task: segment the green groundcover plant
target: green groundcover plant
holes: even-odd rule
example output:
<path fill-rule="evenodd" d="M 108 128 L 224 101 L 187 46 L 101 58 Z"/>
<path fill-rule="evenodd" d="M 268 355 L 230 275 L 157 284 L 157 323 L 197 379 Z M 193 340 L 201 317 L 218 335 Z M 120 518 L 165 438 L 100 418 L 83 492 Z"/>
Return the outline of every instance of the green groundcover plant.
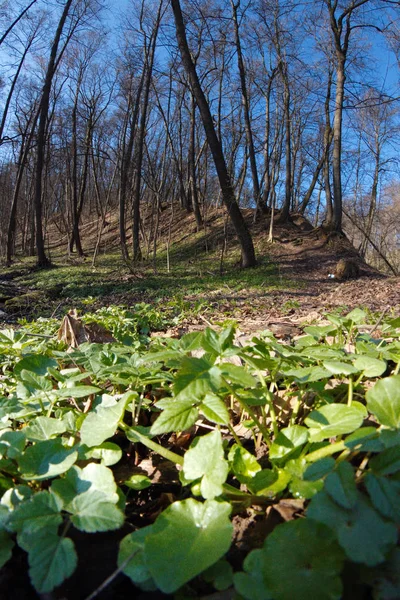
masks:
<path fill-rule="evenodd" d="M 195 586 L 198 578 L 217 591 L 233 588 L 236 597 L 251 600 L 339 600 L 349 586 L 363 586 L 374 599 L 400 598 L 398 531 L 400 520 L 400 319 L 385 317 L 379 325 L 379 337 L 364 311 L 357 309 L 343 317 L 327 314 L 323 325 L 308 325 L 296 340 L 283 344 L 267 330 L 242 345 L 235 341 L 235 326 L 189 333 L 179 339 L 144 336 L 159 317 L 144 305 L 127 313 L 115 307 L 91 315 L 91 319 L 113 330 L 116 343 L 84 343 L 74 350 L 59 342 L 45 323 L 0 332 L 0 565 L 10 561 L 15 543 L 27 553 L 32 584 L 40 594 L 52 591 L 74 572 L 78 554 L 68 531 L 72 527 L 89 534 L 120 529 L 124 523 L 127 501 L 154 485 L 151 476 L 134 474 L 117 483 L 114 470 L 126 459 L 127 450 L 139 445 L 177 466 L 180 490 L 173 501 L 153 522 L 125 536 L 119 546 L 118 567 L 138 588 L 173 593 Z M 233 533 L 232 517 L 253 506 L 261 513 L 284 498 L 304 499 L 304 510 L 299 518 L 277 525 L 262 546 L 247 553 L 241 570 L 234 570 L 229 559 Z M 191 442 L 186 449 L 171 448 L 170 434 L 191 433 Z"/>

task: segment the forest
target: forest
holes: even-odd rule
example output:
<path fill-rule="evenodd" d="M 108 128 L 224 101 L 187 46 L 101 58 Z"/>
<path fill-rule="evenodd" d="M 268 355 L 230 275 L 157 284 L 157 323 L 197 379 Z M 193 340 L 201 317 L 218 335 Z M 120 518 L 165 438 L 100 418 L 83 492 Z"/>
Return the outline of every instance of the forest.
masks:
<path fill-rule="evenodd" d="M 400 596 L 400 69 L 400 1 L 385 0 L 0 0 L 0 600 L 192 600 L 398 600 Z"/>
<path fill-rule="evenodd" d="M 274 0 L 186 3 L 144 1 L 105 3 L 95 0 L 53 2 L 37 1 L 29 3 L 2 2 L 1 73 L 2 111 L 0 129 L 1 159 L 0 252 L 8 265 L 16 254 L 36 256 L 39 267 L 48 265 L 48 231 L 53 223 L 66 238 L 65 252 L 83 255 L 81 225 L 88 215 L 97 217 L 100 236 L 110 211 L 118 211 L 119 243 L 123 260 L 132 266 L 142 260 L 144 238 L 151 237 L 157 252 L 157 214 L 175 202 L 195 216 L 197 228 L 202 229 L 209 206 L 225 206 L 241 246 L 243 266 L 255 264 L 254 246 L 239 209 L 246 206 L 254 210 L 254 220 L 269 212 L 283 223 L 294 213 L 304 214 L 314 225 L 335 233 L 344 230 L 368 263 L 396 274 L 399 267 L 399 68 L 400 44 L 398 3 L 390 0 L 287 2 Z M 153 213 L 152 224 L 144 233 L 141 216 L 144 211 Z"/>

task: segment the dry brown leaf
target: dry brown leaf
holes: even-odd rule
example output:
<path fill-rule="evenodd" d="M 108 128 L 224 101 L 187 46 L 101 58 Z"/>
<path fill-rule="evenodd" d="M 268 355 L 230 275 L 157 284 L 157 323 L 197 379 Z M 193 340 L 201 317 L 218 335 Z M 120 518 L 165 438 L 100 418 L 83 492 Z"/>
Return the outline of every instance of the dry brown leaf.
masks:
<path fill-rule="evenodd" d="M 58 331 L 57 339 L 64 342 L 71 348 L 77 348 L 81 344 L 86 342 L 103 343 L 110 343 L 115 341 L 115 339 L 109 331 L 100 325 L 93 322 L 85 324 L 78 317 L 76 309 L 73 309 L 65 316 Z"/>

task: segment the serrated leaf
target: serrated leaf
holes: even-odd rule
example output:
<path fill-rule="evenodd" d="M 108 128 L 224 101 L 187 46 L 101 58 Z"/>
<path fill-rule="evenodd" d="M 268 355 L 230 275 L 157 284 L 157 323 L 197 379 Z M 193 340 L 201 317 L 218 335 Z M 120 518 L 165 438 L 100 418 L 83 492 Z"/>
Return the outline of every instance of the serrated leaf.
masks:
<path fill-rule="evenodd" d="M 363 421 L 364 417 L 363 413 L 356 407 L 333 403 L 333 404 L 326 405 L 317 410 L 312 411 L 305 421 L 310 430 L 310 442 L 318 442 L 335 436 L 353 432 L 360 427 Z"/>
<path fill-rule="evenodd" d="M 324 524 L 334 531 L 339 543 L 346 553 L 347 557 L 354 562 L 363 563 L 369 566 L 374 566 L 384 561 L 387 554 L 395 545 L 397 541 L 397 529 L 394 523 L 389 523 L 383 519 L 362 494 L 358 492 L 357 502 L 351 510 L 346 510 L 333 501 L 326 492 L 323 491 L 313 498 L 307 512 L 308 517 Z"/>
<path fill-rule="evenodd" d="M 51 528 L 55 529 L 62 521 L 62 517 L 60 513 L 60 506 L 56 499 L 53 495 L 46 491 L 42 491 L 35 494 L 32 498 L 20 503 L 10 516 L 8 525 L 12 531 L 21 532 L 35 533 L 39 530 L 47 529 Z"/>
<path fill-rule="evenodd" d="M 197 420 L 199 412 L 198 408 L 193 405 L 193 400 L 171 400 L 153 424 L 150 430 L 151 435 L 158 435 L 173 431 L 180 432 L 190 428 Z"/>
<path fill-rule="evenodd" d="M 165 593 L 172 593 L 223 557 L 230 547 L 233 528 L 229 518 L 231 507 L 229 503 L 211 500 L 201 503 L 193 499 L 188 499 L 180 502 L 175 502 L 171 505 L 158 517 L 145 541 L 145 556 L 146 564 L 159 589 Z"/>
<path fill-rule="evenodd" d="M 380 423 L 386 427 L 400 429 L 400 375 L 396 375 L 378 381 L 373 388 L 368 390 L 366 394 L 367 406 L 368 410 L 377 417 Z"/>
<path fill-rule="evenodd" d="M 193 402 L 202 400 L 207 393 L 212 392 L 217 393 L 223 386 L 221 370 L 204 358 L 183 357 L 181 367 L 177 373 L 174 382 L 174 392 L 176 400 Z"/>
<path fill-rule="evenodd" d="M 82 443 L 90 447 L 100 445 L 108 438 L 112 437 L 115 433 L 119 422 L 122 418 L 126 407 L 126 399 L 122 398 L 119 402 L 111 405 L 103 405 L 103 402 L 97 405 L 93 412 L 88 413 L 80 429 Z"/>
<path fill-rule="evenodd" d="M 66 506 L 66 510 L 72 514 L 71 521 L 77 529 L 90 533 L 114 530 L 118 529 L 123 525 L 124 519 L 123 513 L 112 503 L 105 498 L 104 494 L 98 491 L 90 489 L 77 496 Z"/>
<path fill-rule="evenodd" d="M 196 445 L 194 445 L 185 453 L 183 467 L 183 473 L 186 480 L 191 481 L 201 478 L 200 490 L 203 497 L 207 499 L 211 499 L 217 496 L 221 495 L 229 470 L 228 464 L 224 457 L 224 454 L 221 435 L 219 431 L 214 431 L 206 435 L 196 439 Z"/>
<path fill-rule="evenodd" d="M 50 592 L 59 585 L 74 572 L 77 565 L 77 556 L 74 545 L 71 539 L 59 537 L 55 532 L 43 531 L 38 531 L 33 535 L 27 536 L 24 533 L 24 541 L 19 540 L 20 543 L 28 553 L 29 569 L 29 574 L 33 585 L 38 592 L 43 594 Z"/>
<path fill-rule="evenodd" d="M 256 379 L 247 371 L 244 367 L 230 363 L 220 363 L 220 368 L 222 376 L 232 382 L 238 384 L 243 387 L 247 387 L 251 388 L 256 387 L 257 383 Z"/>
<path fill-rule="evenodd" d="M 300 519 L 282 524 L 275 528 L 273 532 L 268 536 L 262 551 L 263 555 L 262 571 L 265 584 L 275 600 L 309 600 L 313 598 L 320 600 L 337 600 L 341 599 L 342 585 L 340 575 L 343 566 L 344 558 L 343 552 L 327 527 L 314 522 L 309 519 Z"/>
<path fill-rule="evenodd" d="M 340 462 L 335 470 L 326 477 L 325 484 L 325 489 L 334 501 L 344 508 L 349 509 L 353 508 L 357 500 L 357 490 L 354 475 L 354 470 L 351 464 L 347 462 Z"/>
<path fill-rule="evenodd" d="M 394 446 L 386 449 L 381 452 L 372 458 L 369 463 L 370 468 L 376 473 L 380 475 L 388 475 L 396 473 L 400 470 L 400 446 Z"/>
<path fill-rule="evenodd" d="M 219 396 L 208 392 L 205 396 L 200 406 L 200 410 L 208 420 L 215 423 L 224 425 L 228 424 L 230 419 L 228 410 L 225 404 Z"/>
<path fill-rule="evenodd" d="M 34 445 L 27 448 L 24 453 L 18 458 L 18 462 L 22 478 L 25 479 L 41 480 L 55 477 L 67 471 L 76 462 L 78 455 L 77 451 L 72 448 L 67 448 L 63 446 L 61 439 L 57 438 L 38 442 Z"/>
<path fill-rule="evenodd" d="M 400 483 L 381 476 L 378 476 L 372 473 L 368 473 L 365 479 L 365 484 L 374 507 L 384 516 L 399 524 L 400 524 Z"/>
<path fill-rule="evenodd" d="M 307 466 L 304 472 L 303 476 L 305 480 L 316 481 L 324 477 L 334 469 L 336 462 L 332 457 L 327 457 L 318 460 L 315 462 Z"/>
<path fill-rule="evenodd" d="M 31 422 L 24 430 L 24 432 L 28 440 L 33 441 L 38 441 L 47 440 L 65 432 L 66 430 L 66 426 L 64 422 L 57 419 L 44 416 L 39 416 Z"/>

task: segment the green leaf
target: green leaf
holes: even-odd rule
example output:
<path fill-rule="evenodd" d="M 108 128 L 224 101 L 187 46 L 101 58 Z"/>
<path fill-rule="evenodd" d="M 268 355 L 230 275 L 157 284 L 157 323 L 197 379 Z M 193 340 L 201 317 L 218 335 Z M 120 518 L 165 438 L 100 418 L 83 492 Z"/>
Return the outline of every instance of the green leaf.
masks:
<path fill-rule="evenodd" d="M 253 478 L 257 472 L 261 471 L 261 467 L 254 456 L 248 451 L 244 447 L 234 444 L 229 451 L 228 459 L 231 465 L 231 468 L 238 481 L 245 483 Z"/>
<path fill-rule="evenodd" d="M 304 427 L 297 425 L 290 427 L 281 429 L 270 448 L 269 455 L 269 459 L 281 466 L 287 460 L 293 456 L 293 454 L 307 442 L 309 434 L 308 430 Z"/>
<path fill-rule="evenodd" d="M 3 457 L 7 456 L 10 459 L 16 459 L 20 456 L 23 451 L 25 447 L 26 439 L 25 430 L 23 431 L 19 430 L 15 431 L 8 429 L 4 429 L 6 430 L 0 431 L 0 456 Z"/>
<path fill-rule="evenodd" d="M 343 508 L 350 509 L 355 506 L 357 499 L 357 491 L 354 474 L 354 470 L 351 464 L 347 462 L 340 462 L 334 472 L 330 473 L 325 480 L 325 489 L 332 499 L 343 507 Z"/>
<path fill-rule="evenodd" d="M 89 452 L 90 456 L 95 459 L 101 460 L 101 463 L 106 466 L 111 466 L 119 462 L 122 457 L 122 450 L 118 445 L 111 442 L 103 442 L 102 444 L 96 447 L 91 448 Z"/>
<path fill-rule="evenodd" d="M 351 364 L 338 361 L 324 361 L 323 364 L 326 369 L 331 373 L 335 375 L 351 375 L 357 373 L 358 369 Z"/>
<path fill-rule="evenodd" d="M 344 554 L 328 528 L 309 519 L 300 519 L 279 525 L 268 537 L 264 545 L 262 569 L 265 584 L 275 600 L 309 600 L 314 598 L 320 600 L 337 600 L 341 599 L 342 585 L 340 575 L 344 560 Z"/>
<path fill-rule="evenodd" d="M 313 411 L 305 420 L 306 425 L 310 428 L 310 442 L 319 442 L 329 438 L 353 432 L 361 426 L 364 418 L 363 412 L 358 407 L 332 403 L 332 404 L 326 405 L 317 410 Z"/>
<path fill-rule="evenodd" d="M 230 363 L 221 363 L 219 366 L 223 377 L 234 383 L 238 384 L 242 387 L 247 387 L 252 388 L 256 387 L 257 383 L 256 379 L 247 371 L 244 367 Z"/>
<path fill-rule="evenodd" d="M 45 377 L 37 374 L 33 372 L 22 369 L 20 376 L 21 380 L 22 378 L 23 383 L 36 390 L 47 392 L 51 391 L 53 388 L 52 382 Z"/>
<path fill-rule="evenodd" d="M 234 574 L 234 586 L 236 591 L 247 600 L 273 600 L 273 597 L 270 591 L 266 588 L 263 575 L 264 557 L 264 553 L 262 549 L 257 549 L 250 552 L 246 557 L 243 564 L 244 572 L 238 572 Z"/>
<path fill-rule="evenodd" d="M 47 440 L 65 432 L 66 430 L 66 426 L 64 422 L 57 419 L 44 416 L 39 416 L 31 422 L 24 430 L 24 432 L 28 440 L 33 441 L 38 441 Z"/>
<path fill-rule="evenodd" d="M 247 484 L 249 491 L 254 494 L 270 498 L 274 498 L 276 495 L 285 490 L 292 476 L 288 471 L 281 469 L 276 469 L 272 470 L 268 469 L 263 469 L 257 473 Z"/>
<path fill-rule="evenodd" d="M 379 359 L 364 355 L 365 356 L 358 356 L 354 359 L 353 363 L 356 369 L 363 372 L 364 376 L 369 378 L 380 377 L 386 370 L 388 364 L 384 361 Z"/>
<path fill-rule="evenodd" d="M 351 510 L 346 510 L 334 502 L 324 490 L 312 499 L 307 512 L 308 517 L 324 524 L 334 531 L 341 546 L 350 560 L 370 566 L 376 565 L 384 561 L 387 554 L 395 545 L 397 540 L 397 527 L 392 523 L 385 522 L 361 493 L 357 492 L 357 501 Z"/>
<path fill-rule="evenodd" d="M 8 507 L 11 512 L 22 502 L 31 498 L 32 496 L 32 492 L 31 488 L 25 485 L 18 485 L 14 487 L 7 490 L 3 495 L 1 499 L 1 505 Z"/>
<path fill-rule="evenodd" d="M 289 486 L 290 493 L 296 498 L 310 499 L 323 489 L 325 483 L 321 480 L 313 481 L 303 479 L 296 476 L 292 476 Z"/>
<path fill-rule="evenodd" d="M 83 385 L 81 386 L 74 386 L 63 388 L 56 390 L 57 396 L 61 398 L 75 398 L 73 399 L 82 398 L 94 394 L 96 394 L 102 390 L 95 386 Z"/>
<path fill-rule="evenodd" d="M 58 367 L 56 360 L 40 354 L 36 354 L 34 355 L 25 357 L 16 364 L 13 370 L 14 375 L 18 380 L 21 376 L 22 369 L 23 370 L 29 371 L 41 376 L 46 375 L 49 367 L 56 368 Z"/>
<path fill-rule="evenodd" d="M 376 473 L 380 475 L 388 475 L 396 473 L 400 470 L 400 446 L 395 446 L 386 449 L 381 452 L 371 459 L 369 463 L 370 468 Z"/>
<path fill-rule="evenodd" d="M 12 556 L 12 550 L 15 544 L 6 531 L 0 530 L 0 569 L 5 565 Z"/>
<path fill-rule="evenodd" d="M 305 480 L 316 481 L 324 477 L 334 469 L 336 463 L 334 459 L 330 457 L 326 457 L 319 460 L 307 466 L 304 472 L 303 476 Z"/>
<path fill-rule="evenodd" d="M 222 494 L 223 488 L 223 483 L 225 483 L 229 469 L 228 464 L 224 457 L 224 454 L 221 435 L 219 431 L 215 431 L 196 439 L 189 450 L 185 453 L 183 467 L 183 473 L 186 480 L 191 481 L 201 478 L 201 483 L 200 488 L 202 496 L 207 499 L 211 499 Z"/>
<path fill-rule="evenodd" d="M 114 503 L 108 502 L 103 493 L 95 490 L 90 489 L 78 495 L 65 507 L 68 512 L 72 513 L 71 521 L 77 529 L 90 533 L 114 530 L 118 529 L 123 525 L 124 519 L 123 513 L 116 507 Z"/>
<path fill-rule="evenodd" d="M 35 494 L 31 499 L 21 502 L 11 514 L 8 524 L 12 531 L 21 532 L 36 533 L 37 531 L 51 528 L 55 529 L 62 521 L 62 517 L 60 513 L 60 506 L 55 497 L 47 491 L 42 491 Z"/>
<path fill-rule="evenodd" d="M 336 327 L 331 325 L 327 325 L 323 326 L 307 326 L 303 328 L 305 332 L 319 340 L 333 334 L 335 331 L 336 333 Z"/>
<path fill-rule="evenodd" d="M 141 584 L 152 581 L 151 575 L 146 563 L 144 549 L 145 551 L 145 542 L 147 537 L 151 532 L 153 527 L 152 525 L 137 530 L 123 538 L 120 543 L 118 558 L 118 568 L 122 567 L 122 572 L 130 578 L 133 582 L 141 587 Z"/>
<path fill-rule="evenodd" d="M 78 455 L 77 451 L 72 448 L 68 448 L 64 447 L 61 439 L 58 438 L 39 442 L 25 450 L 24 454 L 19 457 L 18 462 L 23 479 L 28 479 L 41 480 L 55 477 L 67 471 L 74 464 L 77 459 Z"/>
<path fill-rule="evenodd" d="M 380 423 L 386 427 L 400 429 L 400 375 L 396 375 L 378 381 L 373 388 L 367 391 L 366 396 L 368 410 L 377 417 Z"/>
<path fill-rule="evenodd" d="M 361 309 L 357 308 L 356 308 L 346 315 L 346 319 L 348 319 L 352 322 L 356 324 L 365 323 L 367 316 L 366 312 Z"/>
<path fill-rule="evenodd" d="M 228 588 L 232 585 L 233 581 L 233 570 L 231 566 L 226 559 L 221 559 L 205 571 L 202 576 L 205 581 L 209 583 L 212 583 L 214 588 L 218 591 L 222 591 Z"/>
<path fill-rule="evenodd" d="M 207 393 L 212 392 L 217 393 L 223 386 L 221 370 L 204 358 L 183 357 L 181 367 L 177 373 L 174 382 L 174 391 L 176 400 L 183 400 L 192 402 L 202 400 Z"/>
<path fill-rule="evenodd" d="M 225 425 L 229 423 L 230 419 L 228 410 L 225 404 L 220 397 L 212 393 L 205 394 L 205 396 L 200 406 L 200 410 L 209 421 L 219 424 Z"/>
<path fill-rule="evenodd" d="M 322 380 L 330 377 L 331 373 L 326 369 L 320 366 L 312 366 L 310 367 L 300 367 L 293 369 L 285 370 L 285 375 L 289 377 L 293 377 L 295 381 L 301 383 L 314 382 Z"/>
<path fill-rule="evenodd" d="M 222 558 L 228 550 L 230 546 L 233 529 L 229 519 L 231 508 L 230 503 L 211 500 L 201 503 L 193 499 L 189 499 L 173 503 L 158 517 L 145 541 L 145 552 L 146 564 L 159 589 L 165 593 L 173 593 L 189 581 Z"/>
<path fill-rule="evenodd" d="M 147 488 L 151 486 L 152 482 L 150 478 L 144 475 L 136 474 L 138 475 L 133 475 L 128 479 L 124 481 L 123 485 L 124 485 L 131 489 L 138 490 L 142 490 Z"/>
<path fill-rule="evenodd" d="M 374 507 L 384 516 L 399 524 L 400 524 L 400 483 L 389 479 L 385 477 L 377 476 L 372 473 L 368 473 L 365 479 L 365 484 Z"/>
<path fill-rule="evenodd" d="M 119 422 L 122 418 L 125 411 L 126 403 L 126 399 L 122 398 L 118 403 L 115 399 L 113 404 L 108 404 L 108 399 L 103 398 L 101 403 L 97 405 L 94 411 L 88 413 L 80 429 L 82 443 L 90 447 L 100 445 L 108 438 L 112 437 L 115 433 Z"/>
<path fill-rule="evenodd" d="M 201 344 L 205 351 L 211 354 L 218 356 L 223 355 L 226 350 L 231 350 L 232 348 L 235 329 L 231 324 L 220 332 L 222 333 L 219 334 L 210 328 L 207 327 L 204 332 L 201 340 Z"/>
<path fill-rule="evenodd" d="M 198 416 L 198 408 L 193 405 L 193 400 L 171 400 L 152 426 L 150 430 L 151 435 L 158 435 L 173 431 L 180 432 L 190 428 L 196 421 Z"/>
<path fill-rule="evenodd" d="M 385 562 L 374 569 L 369 569 L 367 581 L 373 589 L 373 598 L 377 600 L 398 600 L 400 597 L 400 549 L 396 548 Z"/>
<path fill-rule="evenodd" d="M 22 539 L 18 538 L 20 545 L 28 552 L 29 572 L 32 583 L 36 590 L 40 593 L 46 593 L 50 592 L 59 585 L 74 572 L 77 565 L 77 556 L 74 545 L 71 539 L 59 537 L 56 533 L 42 530 L 30 535 L 23 534 Z"/>
<path fill-rule="evenodd" d="M 51 491 L 57 495 L 63 503 L 66 506 L 73 502 L 75 497 L 88 491 L 92 492 L 95 491 L 101 493 L 105 501 L 115 504 L 118 502 L 117 486 L 115 482 L 113 472 L 104 465 L 91 463 L 82 469 L 76 466 L 72 467 L 65 476 L 52 482 Z"/>

